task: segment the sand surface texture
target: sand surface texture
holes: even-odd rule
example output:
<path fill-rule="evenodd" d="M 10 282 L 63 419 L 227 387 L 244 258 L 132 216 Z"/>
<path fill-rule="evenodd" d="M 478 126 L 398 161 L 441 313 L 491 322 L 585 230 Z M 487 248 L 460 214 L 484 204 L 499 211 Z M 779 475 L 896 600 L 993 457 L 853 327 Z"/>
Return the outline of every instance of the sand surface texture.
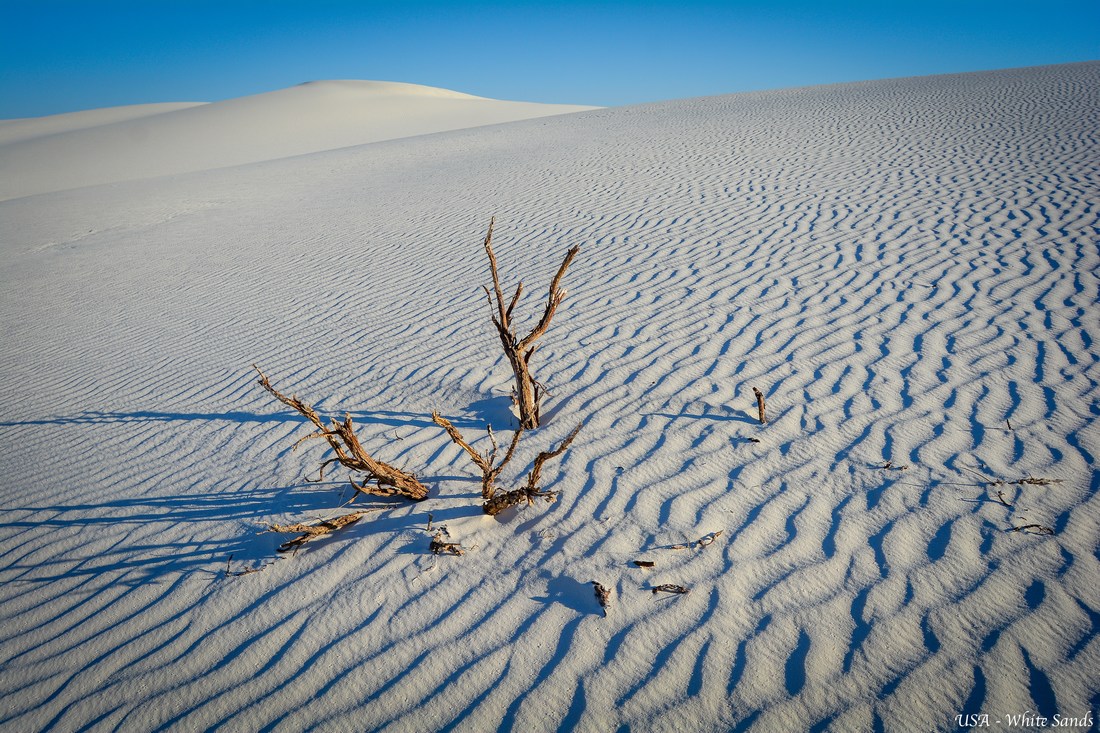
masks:
<path fill-rule="evenodd" d="M 957 714 L 1082 716 L 1100 706 L 1100 350 L 1099 346 L 1100 63 L 752 93 L 592 111 L 396 140 L 246 165 L 27 196 L 0 203 L 0 443 L 0 726 L 6 729 L 445 730 L 955 730 Z M 539 318 L 550 277 L 570 245 L 582 247 L 564 282 L 569 292 L 531 364 L 549 392 L 543 427 L 526 435 L 500 483 L 518 487 L 533 458 L 585 420 L 579 439 L 544 475 L 559 501 L 484 517 L 475 467 L 429 418 L 438 409 L 483 450 L 487 422 L 506 443 L 515 424 L 509 398 L 512 381 L 479 286 L 490 283 L 481 242 L 491 215 L 505 289 L 522 278 L 527 293 L 515 309 L 521 330 Z M 291 449 L 310 426 L 258 387 L 251 363 L 329 416 L 353 415 L 362 443 L 382 459 L 415 472 L 432 490 L 426 502 L 352 496 L 344 470 L 307 484 L 326 451 L 319 440 Z M 265 526 L 334 517 L 355 508 L 373 509 L 359 522 L 283 556 Z M 93 144 L 106 127 L 67 132 L 59 151 L 77 145 L 76 168 L 95 177 Z M 430 554 L 429 516 L 466 550 L 462 557 Z M 163 152 L 208 166 L 218 147 L 196 140 Z M 117 125 L 213 114 L 212 104 Z M 758 424 L 753 387 L 765 394 L 769 423 Z M 605 618 L 590 581 L 612 592 Z M 653 595 L 658 584 L 684 585 L 687 595 Z"/>

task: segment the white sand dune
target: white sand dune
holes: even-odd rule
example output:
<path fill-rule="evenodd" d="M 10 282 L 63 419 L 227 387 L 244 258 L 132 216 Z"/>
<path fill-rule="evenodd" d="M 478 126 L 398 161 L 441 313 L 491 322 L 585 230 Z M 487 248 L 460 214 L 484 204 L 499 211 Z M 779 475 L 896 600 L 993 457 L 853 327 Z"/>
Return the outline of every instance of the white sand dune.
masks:
<path fill-rule="evenodd" d="M 0 202 L 0 302 L 3 314 L 0 437 L 0 726 L 12 730 L 557 730 L 958 730 L 957 714 L 986 714 L 1004 731 L 1011 715 L 1092 716 L 1100 703 L 1100 345 L 1100 143 L 1100 62 L 735 95 L 586 112 L 398 140 L 224 169 L 52 193 Z M 508 438 L 510 373 L 488 321 L 481 236 L 495 213 L 497 253 L 507 282 L 526 281 L 520 317 L 531 324 L 552 271 L 569 245 L 583 247 L 565 282 L 570 292 L 533 362 L 551 394 L 548 424 L 526 437 L 503 483 L 517 484 L 534 455 L 586 420 L 580 439 L 546 474 L 561 500 L 492 519 L 479 513 L 474 467 L 429 419 L 437 408 L 473 437 L 488 422 Z M 380 458 L 415 471 L 433 490 L 425 503 L 358 499 L 382 510 L 279 561 L 265 524 L 337 515 L 351 496 L 342 473 L 305 483 L 325 451 L 316 442 L 291 451 L 308 426 L 260 390 L 248 365 L 257 361 L 278 385 L 334 416 L 349 411 Z M 429 555 L 428 516 L 470 550 L 462 558 Z M 657 601 L 649 589 L 660 582 L 690 587 L 688 595 Z M 607 619 L 593 599 L 592 579 L 615 593 Z M 767 394 L 770 423 L 756 424 L 753 386 Z M 214 105 L 157 116 L 159 120 L 214 113 Z M 669 549 L 719 531 L 713 545 Z M 206 160 L 208 143 L 198 137 L 187 151 Z"/>
<path fill-rule="evenodd" d="M 263 94 L 208 104 L 144 105 L 81 112 L 36 119 L 0 122 L 0 200 L 65 189 L 231 166 L 398 138 L 585 110 L 592 107 L 499 101 L 421 85 L 368 81 L 321 81 Z"/>

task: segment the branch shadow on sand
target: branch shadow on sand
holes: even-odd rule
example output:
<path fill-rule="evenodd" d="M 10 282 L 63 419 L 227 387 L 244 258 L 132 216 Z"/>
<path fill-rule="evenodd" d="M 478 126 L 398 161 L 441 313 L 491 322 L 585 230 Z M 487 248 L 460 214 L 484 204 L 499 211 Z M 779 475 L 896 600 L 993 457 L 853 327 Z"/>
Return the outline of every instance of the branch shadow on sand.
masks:
<path fill-rule="evenodd" d="M 759 419 L 743 410 L 723 406 L 715 407 L 708 404 L 703 404 L 701 412 L 682 411 L 678 413 L 664 412 L 639 413 L 646 416 L 657 416 L 672 419 L 685 419 L 708 420 L 716 422 L 735 422 L 759 425 Z"/>
<path fill-rule="evenodd" d="M 112 583 L 131 585 L 168 582 L 178 576 L 199 573 L 213 578 L 244 569 L 265 567 L 278 559 L 304 555 L 374 535 L 398 542 L 397 554 L 429 554 L 428 514 L 435 525 L 481 514 L 481 507 L 472 501 L 473 492 L 437 497 L 431 508 L 419 508 L 398 497 L 357 496 L 341 482 L 301 483 L 268 489 L 231 490 L 194 494 L 145 496 L 90 503 L 48 504 L 8 508 L 0 525 L 0 536 L 24 535 L 24 542 L 0 555 L 4 582 L 45 583 L 69 579 L 112 575 Z M 277 548 L 296 534 L 269 532 L 272 523 L 312 523 L 363 510 L 363 518 L 347 528 L 305 543 L 292 552 L 280 553 Z M 25 550 L 28 546 L 63 540 L 67 549 L 44 560 Z M 423 542 L 408 542 L 410 529 L 423 534 Z M 5 558 L 18 550 L 22 557 Z"/>
<path fill-rule="evenodd" d="M 308 423 L 306 419 L 293 412 L 287 411 L 264 414 L 242 411 L 210 412 L 183 412 L 144 410 L 127 412 L 92 410 L 71 415 L 24 420 L 0 421 L 0 427 L 64 425 L 98 425 L 128 423 L 164 423 L 194 421 L 243 423 Z M 336 418 L 348 414 L 360 425 L 380 425 L 390 428 L 412 427 L 417 428 L 436 428 L 430 413 L 384 410 L 334 410 L 314 405 L 320 415 Z M 470 405 L 464 413 L 450 419 L 458 428 L 483 430 L 488 423 L 510 430 L 516 421 L 510 411 L 508 397 L 481 399 Z"/>

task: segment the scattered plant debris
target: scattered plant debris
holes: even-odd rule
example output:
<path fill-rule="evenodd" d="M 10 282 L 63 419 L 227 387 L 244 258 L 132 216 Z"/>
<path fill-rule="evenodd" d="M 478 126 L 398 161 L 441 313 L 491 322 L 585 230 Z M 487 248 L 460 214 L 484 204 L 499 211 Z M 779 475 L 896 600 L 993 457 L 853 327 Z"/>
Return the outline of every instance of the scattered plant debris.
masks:
<path fill-rule="evenodd" d="M 886 461 L 881 468 L 884 470 L 894 470 L 903 471 L 908 470 L 910 466 L 908 464 L 904 464 L 899 466 L 894 466 L 891 461 Z"/>
<path fill-rule="evenodd" d="M 233 554 L 230 554 L 227 560 L 225 572 L 225 577 L 237 577 L 260 572 L 265 569 L 269 564 L 265 562 L 264 564 L 257 567 L 248 567 L 238 570 L 231 570 L 231 562 L 233 558 Z"/>
<path fill-rule="evenodd" d="M 633 564 L 641 568 L 653 568 L 655 565 L 655 561 L 635 560 L 634 559 Z"/>
<path fill-rule="evenodd" d="M 592 583 L 596 599 L 598 603 L 603 610 L 604 617 L 607 617 L 609 608 L 611 601 L 611 591 L 597 581 L 593 580 Z"/>
<path fill-rule="evenodd" d="M 433 555 L 440 555 L 444 554 L 458 556 L 464 555 L 465 551 L 460 544 L 446 541 L 450 539 L 450 534 L 445 526 L 441 526 L 434 534 L 431 541 L 429 549 Z"/>

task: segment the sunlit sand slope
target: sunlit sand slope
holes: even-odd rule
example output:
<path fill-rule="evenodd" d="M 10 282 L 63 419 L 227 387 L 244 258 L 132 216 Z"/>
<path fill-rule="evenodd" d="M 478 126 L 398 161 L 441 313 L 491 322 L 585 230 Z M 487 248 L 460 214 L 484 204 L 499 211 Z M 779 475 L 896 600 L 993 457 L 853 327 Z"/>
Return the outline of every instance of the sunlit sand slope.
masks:
<path fill-rule="evenodd" d="M 541 104 L 488 99 L 432 87 L 391 82 L 355 81 L 321 81 L 263 94 L 208 104 L 144 105 L 88 111 L 37 119 L 0 121 L 0 200 L 85 186 L 224 167 L 391 139 L 591 109 L 583 106 Z"/>
<path fill-rule="evenodd" d="M 426 730 L 955 730 L 961 714 L 1082 716 L 1100 705 L 1100 444 L 1098 302 L 1100 63 L 754 93 L 603 110 L 393 141 L 228 169 L 42 195 L 0 203 L 1 409 L 0 724 L 11 729 Z M 484 450 L 487 421 L 503 441 L 511 437 L 510 372 L 489 321 L 482 239 L 491 214 L 505 287 L 524 279 L 520 326 L 535 321 L 551 274 L 570 245 L 582 247 L 564 282 L 569 291 L 532 365 L 550 393 L 545 426 L 526 436 L 501 483 L 517 486 L 534 456 L 586 421 L 577 443 L 544 473 L 560 501 L 492 518 L 481 515 L 474 466 L 429 419 L 439 409 Z M 267 525 L 336 516 L 352 495 L 340 471 L 306 484 L 325 452 L 317 440 L 291 450 L 309 427 L 257 386 L 251 363 L 329 416 L 350 412 L 377 457 L 416 472 L 433 492 L 422 504 L 359 498 L 354 505 L 381 509 L 279 561 Z M 430 555 L 428 519 L 468 549 L 461 558 Z M 613 591 L 607 618 L 593 598 L 593 579 Z M 757 423 L 753 386 L 766 396 L 769 423 Z M 659 599 L 655 584 L 683 585 L 689 594 Z"/>

